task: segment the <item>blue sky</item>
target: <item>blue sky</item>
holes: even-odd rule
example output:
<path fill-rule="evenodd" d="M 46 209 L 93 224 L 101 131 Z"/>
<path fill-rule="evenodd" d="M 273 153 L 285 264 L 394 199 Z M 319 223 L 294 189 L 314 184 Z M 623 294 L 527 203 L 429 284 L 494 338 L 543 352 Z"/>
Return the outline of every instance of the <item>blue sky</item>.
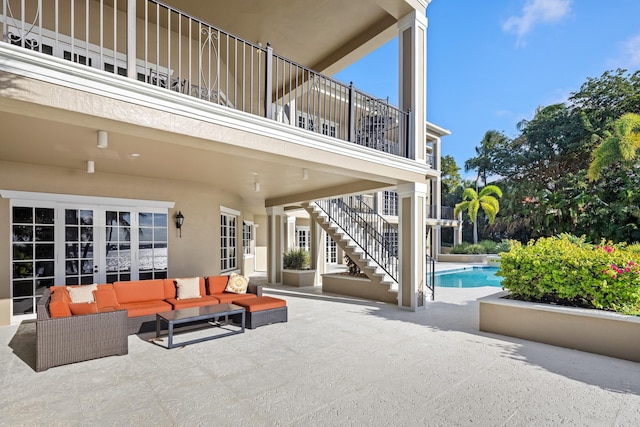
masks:
<path fill-rule="evenodd" d="M 427 41 L 427 120 L 451 131 L 452 135 L 443 138 L 442 153 L 453 155 L 461 169 L 465 160 L 475 155 L 474 147 L 479 145 L 485 132 L 494 129 L 512 137 L 517 135 L 516 123 L 523 119 L 531 119 L 537 107 L 566 101 L 571 92 L 577 91 L 588 77 L 599 77 L 607 70 L 623 68 L 633 72 L 640 68 L 640 0 L 492 0 L 488 1 L 466 0 L 433 0 L 426 11 L 429 22 Z M 396 106 L 398 99 L 397 39 L 335 75 L 337 79 L 347 82 L 352 81 L 356 87 L 377 97 L 387 98 Z M 474 175 L 461 170 L 463 177 Z"/>

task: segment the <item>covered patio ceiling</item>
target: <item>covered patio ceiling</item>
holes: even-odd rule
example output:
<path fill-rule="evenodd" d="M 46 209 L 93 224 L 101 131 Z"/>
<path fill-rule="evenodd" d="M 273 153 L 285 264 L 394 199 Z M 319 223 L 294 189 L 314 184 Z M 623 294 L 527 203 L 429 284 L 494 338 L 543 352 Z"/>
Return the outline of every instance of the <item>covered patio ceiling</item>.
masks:
<path fill-rule="evenodd" d="M 3 142 L 0 146 L 0 160 L 11 162 L 40 165 L 62 168 L 77 177 L 79 187 L 93 175 L 87 173 L 87 160 L 93 160 L 96 174 L 115 174 L 132 176 L 132 186 L 137 179 L 167 179 L 191 184 L 223 188 L 230 193 L 239 195 L 250 208 L 260 212 L 270 200 L 285 200 L 295 195 L 308 194 L 315 197 L 342 188 L 356 188 L 369 189 L 386 187 L 391 184 L 375 179 L 375 175 L 366 176 L 326 165 L 312 162 L 298 162 L 293 166 L 290 158 L 285 155 L 266 155 L 259 153 L 225 152 L 220 145 L 209 141 L 190 141 L 185 138 L 185 143 L 171 143 L 155 138 L 153 132 L 146 132 L 150 137 L 140 136 L 146 130 L 120 124 L 120 130 L 108 132 L 108 149 L 97 148 L 97 130 L 92 119 L 88 121 L 88 126 L 60 122 L 40 117 L 3 112 L 0 116 L 0 126 L 3 130 Z M 60 192 L 72 193 L 78 189 L 70 188 Z M 260 191 L 256 192 L 255 182 L 259 182 Z M 175 140 L 185 137 L 175 134 Z M 307 180 L 303 169 L 307 169 Z"/>

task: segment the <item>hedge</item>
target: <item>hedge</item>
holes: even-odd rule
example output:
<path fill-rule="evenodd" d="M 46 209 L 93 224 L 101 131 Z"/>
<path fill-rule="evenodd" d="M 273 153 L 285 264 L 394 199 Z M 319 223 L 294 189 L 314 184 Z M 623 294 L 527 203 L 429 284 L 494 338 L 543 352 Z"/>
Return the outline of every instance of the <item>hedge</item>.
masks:
<path fill-rule="evenodd" d="M 510 298 L 523 300 L 600 309 L 620 312 L 626 314 L 640 315 L 640 246 L 634 245 L 614 244 L 602 241 L 600 245 L 585 244 L 584 239 L 563 235 L 558 237 L 542 238 L 524 245 L 517 242 L 512 242 L 510 251 L 501 254 L 501 265 L 497 275 L 504 277 L 502 286 L 510 291 Z"/>

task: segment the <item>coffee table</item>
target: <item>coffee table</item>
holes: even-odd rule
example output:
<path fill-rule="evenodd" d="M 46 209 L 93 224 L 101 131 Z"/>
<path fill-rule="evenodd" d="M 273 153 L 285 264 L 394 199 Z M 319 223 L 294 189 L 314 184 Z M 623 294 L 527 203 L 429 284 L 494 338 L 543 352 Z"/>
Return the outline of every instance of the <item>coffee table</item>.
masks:
<path fill-rule="evenodd" d="M 172 348 L 214 339 L 236 334 L 244 333 L 245 327 L 245 308 L 234 304 L 225 303 L 206 306 L 188 308 L 162 312 L 156 314 L 156 338 L 160 337 L 161 327 L 161 323 L 164 322 L 168 324 L 168 349 Z M 229 316 L 241 314 L 241 323 L 238 330 L 230 330 L 229 332 L 190 340 L 178 343 L 174 343 L 174 326 L 188 323 L 192 323 L 224 317 L 225 321 L 224 325 L 229 325 Z"/>

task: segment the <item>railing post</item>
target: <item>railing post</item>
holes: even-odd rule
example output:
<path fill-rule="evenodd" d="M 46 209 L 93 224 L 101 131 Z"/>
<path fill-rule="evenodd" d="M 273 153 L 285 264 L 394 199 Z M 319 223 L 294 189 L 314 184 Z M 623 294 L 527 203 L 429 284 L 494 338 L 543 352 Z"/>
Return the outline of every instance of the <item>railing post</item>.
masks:
<path fill-rule="evenodd" d="M 406 143 L 405 154 L 406 158 L 413 159 L 415 158 L 413 154 L 413 147 L 414 145 L 412 139 L 413 132 L 412 131 L 412 112 L 410 107 L 407 112 L 406 119 L 406 127 L 405 131 L 406 139 Z"/>
<path fill-rule="evenodd" d="M 136 56 L 136 14 L 136 0 L 127 0 L 126 29 L 127 51 L 127 77 L 133 79 L 137 79 Z M 114 70 L 117 75 L 117 65 L 114 60 Z"/>
<path fill-rule="evenodd" d="M 265 96 L 264 100 L 265 104 L 265 118 L 272 119 L 272 91 L 273 63 L 273 50 L 270 43 L 267 43 L 266 51 L 265 68 Z"/>
<path fill-rule="evenodd" d="M 354 97 L 355 99 L 354 93 L 353 82 L 350 82 L 349 89 L 348 114 L 348 142 L 355 142 L 355 108 Z"/>

